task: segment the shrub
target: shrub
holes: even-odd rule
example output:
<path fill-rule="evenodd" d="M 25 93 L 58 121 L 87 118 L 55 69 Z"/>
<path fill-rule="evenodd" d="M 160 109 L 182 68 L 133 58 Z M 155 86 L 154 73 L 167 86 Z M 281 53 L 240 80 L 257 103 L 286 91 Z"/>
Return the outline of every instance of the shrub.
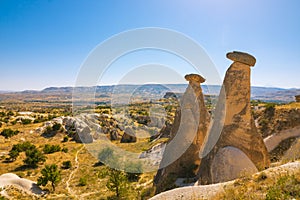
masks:
<path fill-rule="evenodd" d="M 85 177 L 81 177 L 79 180 L 79 186 L 86 186 L 87 184 L 87 179 Z"/>
<path fill-rule="evenodd" d="M 14 116 L 14 113 L 12 111 L 8 111 L 6 115 L 9 116 Z"/>
<path fill-rule="evenodd" d="M 63 142 L 68 142 L 69 138 L 68 136 L 64 136 L 62 143 Z"/>
<path fill-rule="evenodd" d="M 52 145 L 46 144 L 43 149 L 43 152 L 46 154 L 50 154 L 61 151 L 61 147 L 58 145 Z"/>
<path fill-rule="evenodd" d="M 267 179 L 268 178 L 266 173 L 265 172 L 262 172 L 258 175 L 257 180 L 258 181 L 262 181 Z"/>
<path fill-rule="evenodd" d="M 32 123 L 32 120 L 27 118 L 22 118 L 24 119 L 21 119 L 22 124 L 25 125 Z"/>
<path fill-rule="evenodd" d="M 39 150 L 35 148 L 36 149 L 32 149 L 26 150 L 25 155 L 26 153 L 26 158 L 24 159 L 24 163 L 30 167 L 37 167 L 37 164 L 45 162 L 46 158 L 45 157 Z"/>
<path fill-rule="evenodd" d="M 13 146 L 9 153 L 9 157 L 10 156 L 8 160 L 13 161 L 15 161 L 19 155 L 20 152 L 23 152 L 31 149 L 35 149 L 36 147 L 32 144 L 29 142 L 23 142 L 25 143 L 21 143 L 14 145 Z"/>
<path fill-rule="evenodd" d="M 13 149 L 9 152 L 8 156 L 9 154 L 9 160 L 11 161 L 15 161 L 19 155 L 19 151 Z"/>
<path fill-rule="evenodd" d="M 68 149 L 69 148 L 65 147 L 64 148 L 63 147 L 61 151 L 65 153 L 68 153 Z"/>
<path fill-rule="evenodd" d="M 69 169 L 73 166 L 72 165 L 71 161 L 64 161 L 62 164 L 62 168 L 65 169 Z"/>
<path fill-rule="evenodd" d="M 300 180 L 298 180 L 293 174 L 292 176 L 286 175 L 287 176 L 280 177 L 277 181 L 272 187 L 268 189 L 266 196 L 266 200 L 281 199 L 299 199 L 300 197 Z"/>
<path fill-rule="evenodd" d="M 60 130 L 61 128 L 61 124 L 56 123 L 52 126 L 52 130 L 56 132 Z"/>
<path fill-rule="evenodd" d="M 0 134 L 6 138 L 6 139 L 18 134 L 20 132 L 17 130 L 15 131 L 11 129 L 4 129 Z"/>
<path fill-rule="evenodd" d="M 272 118 L 274 116 L 275 112 L 275 105 L 277 104 L 273 103 L 267 103 L 265 106 L 265 110 L 264 111 L 265 115 L 269 118 Z"/>

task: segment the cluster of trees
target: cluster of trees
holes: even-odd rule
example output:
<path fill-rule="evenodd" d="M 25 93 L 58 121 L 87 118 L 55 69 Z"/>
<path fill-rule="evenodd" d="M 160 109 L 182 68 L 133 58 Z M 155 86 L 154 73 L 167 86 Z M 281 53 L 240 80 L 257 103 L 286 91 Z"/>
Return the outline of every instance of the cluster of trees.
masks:
<path fill-rule="evenodd" d="M 41 151 L 38 150 L 35 145 L 34 145 L 29 142 L 24 142 L 22 143 L 21 143 L 14 145 L 13 146 L 9 153 L 9 160 L 13 162 L 14 161 L 16 160 L 20 153 L 21 152 L 25 152 L 26 158 L 23 160 L 24 164 L 30 167 L 37 167 L 38 164 L 46 161 L 46 158 Z"/>
<path fill-rule="evenodd" d="M 24 143 L 14 144 L 11 150 L 10 149 L 8 161 L 12 162 L 15 161 L 21 152 L 25 152 L 26 158 L 23 160 L 24 164 L 30 167 L 37 167 L 38 164 L 41 163 L 45 162 L 46 158 L 44 154 L 39 150 L 38 151 L 37 147 L 29 142 L 22 142 Z M 58 145 L 52 145 L 46 144 L 43 149 L 43 151 L 45 154 L 49 154 L 60 151 L 67 152 L 68 152 L 68 149 L 66 148 L 62 148 Z"/>
<path fill-rule="evenodd" d="M 45 156 L 42 152 L 38 150 L 36 146 L 29 142 L 22 142 L 24 143 L 15 144 L 10 151 L 8 160 L 12 162 L 15 161 L 21 152 L 25 152 L 26 157 L 23 161 L 25 165 L 29 167 L 36 168 L 38 164 L 43 163 L 47 160 Z M 51 164 L 53 165 L 46 165 L 41 171 L 42 176 L 38 178 L 38 180 L 37 184 L 39 185 L 46 186 L 50 181 L 53 191 L 55 191 L 55 186 L 60 182 L 61 178 L 61 174 L 56 164 Z M 44 153 L 53 153 L 64 149 L 66 148 L 62 148 L 58 145 L 52 145 L 46 144 L 43 149 Z M 71 161 L 64 161 L 62 164 L 61 168 L 64 169 L 69 169 L 73 166 L 72 165 Z"/>
<path fill-rule="evenodd" d="M 5 137 L 6 139 L 18 134 L 19 132 L 20 131 L 16 130 L 15 131 L 11 129 L 4 129 L 0 134 L 1 135 Z"/>

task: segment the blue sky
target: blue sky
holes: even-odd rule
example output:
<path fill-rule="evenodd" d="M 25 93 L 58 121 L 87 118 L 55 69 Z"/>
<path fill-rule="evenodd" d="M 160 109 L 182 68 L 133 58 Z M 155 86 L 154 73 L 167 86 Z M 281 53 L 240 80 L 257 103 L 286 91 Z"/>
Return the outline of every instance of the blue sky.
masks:
<path fill-rule="evenodd" d="M 253 54 L 257 59 L 257 63 L 252 72 L 252 85 L 290 88 L 295 87 L 300 88 L 300 11 L 300 1 L 294 0 L 196 0 L 118 0 L 99 0 L 95 1 L 77 0 L 50 0 L 46 1 L 22 0 L 0 0 L 0 90 L 12 90 L 41 89 L 51 86 L 70 86 L 74 85 L 80 66 L 94 48 L 101 42 L 114 35 L 127 30 L 146 27 L 158 27 L 172 29 L 180 32 L 192 38 L 204 48 L 215 64 L 222 79 L 231 62 L 225 56 L 227 52 L 234 50 L 244 51 Z M 113 69 L 98 83 L 103 84 L 117 83 L 130 67 L 129 58 L 134 59 L 138 57 L 142 60 L 139 64 L 161 61 L 162 57 L 180 73 L 192 72 L 187 65 L 184 71 L 180 61 L 176 62 L 171 56 L 154 53 L 144 52 L 143 55 L 132 56 L 122 62 L 116 63 Z"/>

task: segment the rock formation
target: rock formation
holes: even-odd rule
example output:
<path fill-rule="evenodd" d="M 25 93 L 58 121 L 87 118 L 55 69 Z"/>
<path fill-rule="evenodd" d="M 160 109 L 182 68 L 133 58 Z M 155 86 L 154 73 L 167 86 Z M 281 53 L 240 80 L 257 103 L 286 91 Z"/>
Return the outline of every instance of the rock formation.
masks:
<path fill-rule="evenodd" d="M 133 143 L 137 141 L 137 139 L 134 132 L 131 128 L 127 127 L 125 130 L 120 142 L 123 143 Z"/>
<path fill-rule="evenodd" d="M 251 112 L 250 97 L 250 66 L 255 66 L 255 58 L 248 54 L 240 52 L 227 53 L 227 58 L 228 58 L 234 61 L 233 63 L 227 71 L 223 84 L 223 87 L 225 94 L 221 92 L 218 104 L 224 104 L 224 112 L 225 114 L 221 134 L 212 150 L 202 159 L 198 173 L 198 183 L 203 184 L 209 184 L 231 180 L 240 176 L 246 172 L 253 172 L 264 169 L 269 166 L 269 159 L 266 147 L 260 134 L 258 134 Z M 208 140 L 205 141 L 204 148 L 211 142 L 209 138 L 215 134 L 214 131 L 215 126 L 219 126 L 219 121 L 214 120 L 212 127 L 208 134 Z"/>
<path fill-rule="evenodd" d="M 200 83 L 202 83 L 206 80 L 199 75 L 193 74 L 185 75 L 185 79 L 190 82 L 184 94 L 179 108 L 177 109 L 173 126 L 171 130 L 171 138 L 166 146 L 160 166 L 155 178 L 154 183 L 156 187 L 156 194 L 170 188 L 175 182 L 178 177 L 194 177 L 200 164 L 199 151 L 207 131 L 207 127 L 209 123 L 209 115 L 205 107 L 203 95 Z"/>

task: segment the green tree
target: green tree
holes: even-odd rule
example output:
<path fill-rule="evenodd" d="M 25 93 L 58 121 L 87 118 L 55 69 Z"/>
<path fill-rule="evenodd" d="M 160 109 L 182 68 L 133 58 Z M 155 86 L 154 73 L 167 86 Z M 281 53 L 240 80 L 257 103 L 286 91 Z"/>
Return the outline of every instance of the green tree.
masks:
<path fill-rule="evenodd" d="M 41 172 L 42 176 L 38 178 L 37 184 L 39 185 L 46 186 L 50 181 L 53 191 L 55 191 L 55 188 L 57 184 L 61 181 L 61 175 L 59 169 L 58 171 L 58 166 L 55 164 L 51 164 L 53 165 L 46 165 L 45 167 Z"/>
<path fill-rule="evenodd" d="M 120 198 L 126 195 L 126 192 L 129 188 L 129 183 L 126 175 L 127 174 L 122 171 L 121 171 L 114 169 L 109 169 L 107 175 L 109 178 L 107 182 L 106 186 L 110 191 L 115 192 L 117 198 Z"/>
<path fill-rule="evenodd" d="M 23 162 L 27 165 L 31 167 L 37 167 L 37 164 L 45 162 L 46 158 L 38 149 L 35 148 L 33 149 L 26 150 L 25 155 L 26 153 L 26 157 Z"/>

